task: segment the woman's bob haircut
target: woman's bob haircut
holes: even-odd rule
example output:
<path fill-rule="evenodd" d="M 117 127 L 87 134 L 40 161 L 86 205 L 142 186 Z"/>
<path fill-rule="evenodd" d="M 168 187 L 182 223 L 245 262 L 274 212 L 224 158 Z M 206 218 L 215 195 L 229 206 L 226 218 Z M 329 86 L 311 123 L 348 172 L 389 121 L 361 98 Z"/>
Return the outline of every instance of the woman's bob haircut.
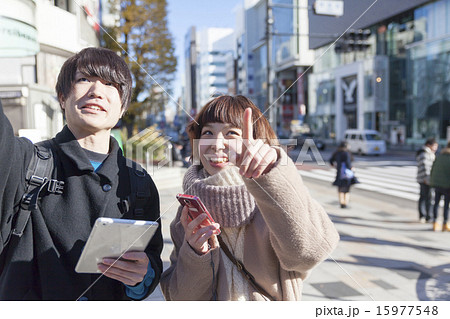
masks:
<path fill-rule="evenodd" d="M 262 139 L 266 144 L 273 145 L 279 145 L 277 137 L 274 131 L 266 118 L 255 104 L 251 100 L 244 96 L 240 95 L 234 96 L 226 95 L 222 95 L 211 100 L 202 108 L 195 118 L 195 120 L 189 123 L 186 129 L 190 139 L 192 150 L 194 150 L 194 140 L 200 139 L 202 130 L 205 125 L 209 123 L 230 123 L 233 127 L 241 129 L 243 128 L 243 116 L 246 108 L 252 108 L 253 136 L 254 139 Z"/>

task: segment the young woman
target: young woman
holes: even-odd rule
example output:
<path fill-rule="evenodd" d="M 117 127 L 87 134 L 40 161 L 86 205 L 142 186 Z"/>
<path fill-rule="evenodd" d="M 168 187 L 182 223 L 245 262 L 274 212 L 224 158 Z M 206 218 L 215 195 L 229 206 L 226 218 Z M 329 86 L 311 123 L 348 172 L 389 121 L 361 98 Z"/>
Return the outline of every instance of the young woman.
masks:
<path fill-rule="evenodd" d="M 220 96 L 206 104 L 188 128 L 193 152 L 194 165 L 189 168 L 184 178 L 183 187 L 186 194 L 198 196 L 203 202 L 216 223 L 205 226 L 201 225 L 206 216 L 201 215 L 190 222 L 186 208 L 179 207 L 178 213 L 171 225 L 171 234 L 174 246 L 171 256 L 171 266 L 163 273 L 161 285 L 166 300 L 301 300 L 302 283 L 311 269 L 330 255 L 338 242 L 339 236 L 333 224 L 324 210 L 309 194 L 294 164 L 277 144 L 276 136 L 265 117 L 249 99 L 243 96 Z M 254 278 L 254 282 L 249 281 L 230 259 L 238 259 Z M 229 249 L 230 258 L 225 251 L 225 245 Z"/>
<path fill-rule="evenodd" d="M 350 186 L 358 182 L 353 173 L 352 168 L 352 156 L 348 149 L 347 142 L 341 142 L 337 150 L 335 151 L 330 159 L 330 164 L 337 169 L 336 179 L 333 183 L 333 185 L 338 187 L 338 192 L 340 207 L 342 208 L 346 208 L 349 202 L 350 196 Z"/>

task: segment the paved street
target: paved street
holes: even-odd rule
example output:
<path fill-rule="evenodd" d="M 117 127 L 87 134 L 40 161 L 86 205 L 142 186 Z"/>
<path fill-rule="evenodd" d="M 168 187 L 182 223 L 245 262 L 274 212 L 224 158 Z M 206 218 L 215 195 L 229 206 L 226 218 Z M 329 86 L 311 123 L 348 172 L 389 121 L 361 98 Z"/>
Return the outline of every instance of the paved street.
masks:
<path fill-rule="evenodd" d="M 392 157 L 355 157 L 355 165 L 361 184 L 352 189 L 350 204 L 347 209 L 339 208 L 336 188 L 331 186 L 335 171 L 327 165 L 321 166 L 309 160 L 299 166 L 299 171 L 314 198 L 318 200 L 325 208 L 334 222 L 341 236 L 341 240 L 338 247 L 328 259 L 313 270 L 311 274 L 305 282 L 303 299 L 312 301 L 331 300 L 346 300 L 353 301 L 366 300 L 385 301 L 450 300 L 450 233 L 435 232 L 431 231 L 431 224 L 421 224 L 417 222 L 416 202 L 418 190 L 415 180 L 415 167 L 410 154 L 398 154 L 393 162 Z M 177 206 L 175 195 L 181 191 L 181 182 L 184 168 L 164 168 L 151 172 L 160 191 L 163 232 L 165 244 L 162 258 L 166 268 L 169 264 L 169 255 L 172 249 L 169 231 L 169 225 L 176 212 Z M 164 300 L 159 289 L 147 300 Z M 329 154 L 322 154 L 325 161 L 329 158 Z"/>

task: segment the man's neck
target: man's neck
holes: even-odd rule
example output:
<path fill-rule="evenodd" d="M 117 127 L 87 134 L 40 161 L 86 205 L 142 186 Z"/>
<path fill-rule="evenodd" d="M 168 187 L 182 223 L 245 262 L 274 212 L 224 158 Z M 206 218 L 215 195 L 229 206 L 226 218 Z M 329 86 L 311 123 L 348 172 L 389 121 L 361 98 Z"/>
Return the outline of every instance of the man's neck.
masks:
<path fill-rule="evenodd" d="M 82 148 L 98 153 L 107 154 L 109 153 L 110 141 L 110 131 L 100 131 L 89 135 L 83 134 L 75 131 L 77 130 L 72 130 L 69 125 L 69 128 L 79 143 Z"/>

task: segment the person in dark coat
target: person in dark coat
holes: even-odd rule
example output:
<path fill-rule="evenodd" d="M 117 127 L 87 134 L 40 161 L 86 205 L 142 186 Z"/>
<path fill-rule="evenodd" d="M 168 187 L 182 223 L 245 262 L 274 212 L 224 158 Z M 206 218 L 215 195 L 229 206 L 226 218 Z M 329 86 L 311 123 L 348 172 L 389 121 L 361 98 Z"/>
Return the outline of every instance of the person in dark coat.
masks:
<path fill-rule="evenodd" d="M 449 212 L 450 198 L 450 141 L 447 145 L 436 158 L 431 169 L 430 178 L 430 186 L 434 188 L 435 194 L 435 202 L 433 208 L 433 230 L 436 231 L 440 228 L 444 231 L 450 231 L 450 226 L 448 216 Z M 438 210 L 441 199 L 442 197 L 444 201 L 443 214 L 443 223 L 441 228 L 437 220 L 438 214 Z"/>
<path fill-rule="evenodd" d="M 162 268 L 161 253 L 163 244 L 160 226 L 144 252 L 126 252 L 118 262 L 112 265 L 113 259 L 106 258 L 98 266 L 103 274 L 77 274 L 74 269 L 97 217 L 124 218 L 133 218 L 133 213 L 122 205 L 124 199 L 132 200 L 129 166 L 117 142 L 110 134 L 111 130 L 126 110 L 130 102 L 132 86 L 131 74 L 124 60 L 112 51 L 100 48 L 87 48 L 69 58 L 64 64 L 59 75 L 56 87 L 57 95 L 68 124 L 56 135 L 52 149 L 54 160 L 53 178 L 64 182 L 63 194 L 45 194 L 41 199 L 37 210 L 33 211 L 21 238 L 12 235 L 8 245 L 4 245 L 6 238 L 1 238 L 0 245 L 6 258 L 4 265 L 0 269 L 0 300 L 140 300 L 146 298 L 158 285 Z M 1 234 L 9 233 L 13 219 L 26 188 L 25 174 L 36 147 L 28 140 L 16 137 L 0 102 L 0 220 Z M 160 222 L 159 195 L 154 183 L 145 171 L 138 172 L 135 167 L 136 174 L 144 175 L 151 194 L 143 203 L 144 215 L 142 219 Z"/>
<path fill-rule="evenodd" d="M 349 202 L 350 196 L 350 186 L 358 182 L 353 172 L 352 161 L 352 156 L 348 149 L 347 142 L 341 142 L 338 148 L 332 155 L 329 161 L 331 165 L 337 169 L 336 179 L 333 183 L 333 185 L 338 187 L 339 201 L 341 208 L 346 208 Z"/>

